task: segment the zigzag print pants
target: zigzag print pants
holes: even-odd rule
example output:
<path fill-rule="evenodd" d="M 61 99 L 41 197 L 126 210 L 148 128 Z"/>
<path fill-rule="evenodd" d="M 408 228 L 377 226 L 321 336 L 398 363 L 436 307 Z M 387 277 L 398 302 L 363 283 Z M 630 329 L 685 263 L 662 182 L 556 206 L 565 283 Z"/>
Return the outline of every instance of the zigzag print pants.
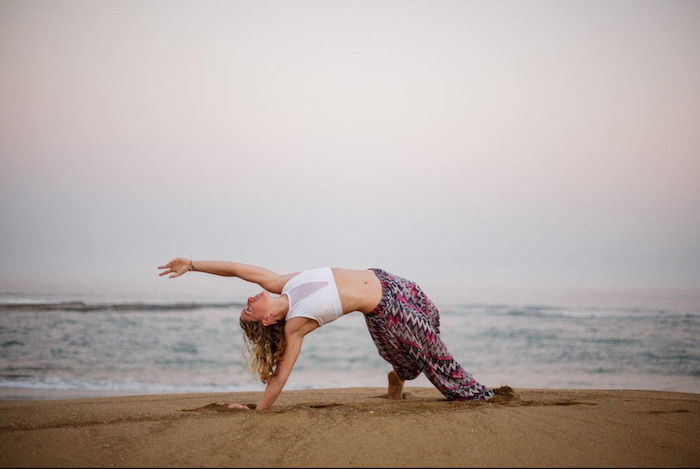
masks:
<path fill-rule="evenodd" d="M 496 396 L 492 391 L 479 383 L 456 362 L 440 338 L 440 321 L 438 309 L 416 283 L 376 268 L 371 268 L 379 278 L 383 288 L 382 299 L 376 308 L 365 316 L 367 326 L 381 357 L 392 365 L 402 380 L 414 380 L 423 372 L 434 386 L 449 400 L 487 400 Z"/>

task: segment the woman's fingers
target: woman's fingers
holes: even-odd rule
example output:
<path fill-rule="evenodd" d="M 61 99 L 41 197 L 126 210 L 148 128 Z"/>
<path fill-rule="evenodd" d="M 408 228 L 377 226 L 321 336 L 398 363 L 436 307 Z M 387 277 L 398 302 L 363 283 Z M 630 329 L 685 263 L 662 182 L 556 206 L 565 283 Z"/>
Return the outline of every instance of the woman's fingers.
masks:
<path fill-rule="evenodd" d="M 162 272 L 158 275 L 161 276 L 169 274 L 174 274 L 168 278 L 174 278 L 180 276 L 188 270 L 182 270 L 181 267 L 185 267 L 185 263 L 179 263 L 179 259 L 175 259 L 166 265 L 158 266 L 158 269 L 169 269 Z M 182 264 L 178 266 L 176 264 Z"/>
<path fill-rule="evenodd" d="M 175 266 L 177 259 L 176 259 L 164 265 L 160 266 L 158 266 L 158 269 L 167 269 L 165 268 L 173 269 L 174 265 Z"/>
<path fill-rule="evenodd" d="M 250 410 L 250 408 L 249 407 L 238 404 L 232 404 L 228 405 L 228 408 L 234 410 Z"/>

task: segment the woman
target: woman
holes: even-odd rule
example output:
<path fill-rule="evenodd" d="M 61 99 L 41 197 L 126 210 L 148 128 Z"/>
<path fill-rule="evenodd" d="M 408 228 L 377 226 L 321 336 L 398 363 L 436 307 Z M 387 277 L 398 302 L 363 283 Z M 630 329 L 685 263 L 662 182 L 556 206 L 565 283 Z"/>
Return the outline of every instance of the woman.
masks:
<path fill-rule="evenodd" d="M 158 269 L 168 269 L 158 275 L 171 274 L 169 278 L 175 278 L 189 271 L 198 271 L 217 275 L 235 277 L 260 285 L 265 290 L 249 299 L 241 312 L 240 324 L 244 331 L 249 352 L 253 355 L 253 369 L 267 386 L 257 410 L 265 410 L 272 406 L 282 391 L 300 354 L 304 337 L 313 331 L 349 313 L 358 311 L 364 314 L 368 328 L 381 356 L 393 366 L 394 370 L 389 375 L 389 399 L 402 399 L 404 380 L 413 380 L 423 373 L 448 400 L 488 400 L 495 396 L 492 391 L 479 383 L 455 361 L 440 338 L 440 322 L 438 309 L 421 289 L 413 282 L 380 269 L 355 270 L 336 268 L 322 268 L 283 275 L 279 275 L 267 269 L 246 264 L 220 261 L 193 261 L 182 258 L 177 258 Z M 246 406 L 230 404 L 231 409 L 251 410 Z M 270 293 L 281 295 L 274 297 Z"/>

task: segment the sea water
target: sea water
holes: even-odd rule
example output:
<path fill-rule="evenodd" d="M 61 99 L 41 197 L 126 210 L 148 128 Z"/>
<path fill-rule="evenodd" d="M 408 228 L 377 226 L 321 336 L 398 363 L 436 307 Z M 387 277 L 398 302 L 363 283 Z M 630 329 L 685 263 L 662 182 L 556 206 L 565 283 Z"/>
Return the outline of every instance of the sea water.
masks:
<path fill-rule="evenodd" d="M 70 397 L 163 393 L 259 391 L 265 388 L 245 370 L 242 333 L 237 320 L 244 301 L 183 301 L 134 298 L 100 298 L 87 295 L 30 295 L 5 292 L 0 295 L 0 399 Z M 592 295 L 585 301 L 552 300 L 538 302 L 461 301 L 457 291 L 452 301 L 436 302 L 441 314 L 442 338 L 458 362 L 479 381 L 491 387 L 506 385 L 518 388 L 571 389 L 637 389 L 700 393 L 700 292 L 689 292 L 679 301 L 678 292 L 656 293 L 652 302 L 649 298 L 620 300 L 619 296 Z M 342 387 L 385 386 L 390 366 L 379 357 L 361 313 L 350 314 L 316 331 L 305 338 L 302 353 L 286 389 L 312 389 Z M 407 385 L 432 386 L 423 376 Z"/>

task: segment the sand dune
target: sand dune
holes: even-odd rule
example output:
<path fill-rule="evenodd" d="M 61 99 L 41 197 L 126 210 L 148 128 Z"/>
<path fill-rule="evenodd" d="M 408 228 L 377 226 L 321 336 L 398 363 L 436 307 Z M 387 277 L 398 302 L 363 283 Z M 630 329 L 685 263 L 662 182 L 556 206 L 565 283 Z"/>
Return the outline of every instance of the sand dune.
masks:
<path fill-rule="evenodd" d="M 360 388 L 334 390 L 285 392 L 273 409 L 263 412 L 229 411 L 223 404 L 233 401 L 245 404 L 257 403 L 258 393 L 147 396 L 56 401 L 0 403 L 0 467 L 88 466 L 103 467 L 126 466 L 333 466 L 422 466 L 439 467 L 462 466 L 637 466 L 641 467 L 700 466 L 700 395 L 641 391 L 603 391 L 501 390 L 499 397 L 490 403 L 458 403 L 445 401 L 435 389 L 407 387 L 407 399 L 398 402 L 385 399 L 383 389 Z"/>

